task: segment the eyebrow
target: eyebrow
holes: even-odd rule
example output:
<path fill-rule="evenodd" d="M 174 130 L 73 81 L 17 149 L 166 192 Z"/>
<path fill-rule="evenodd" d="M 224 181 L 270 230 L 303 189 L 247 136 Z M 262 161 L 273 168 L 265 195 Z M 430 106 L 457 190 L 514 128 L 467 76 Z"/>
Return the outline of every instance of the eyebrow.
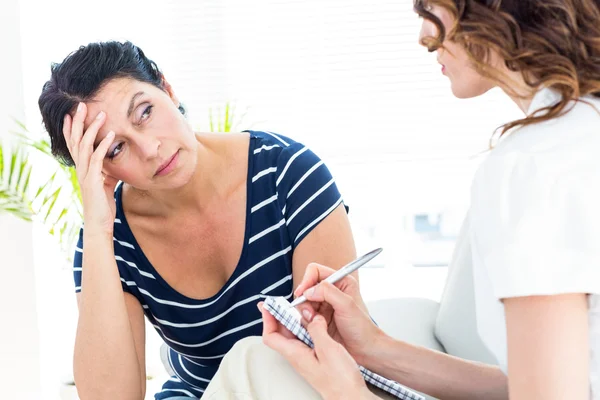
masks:
<path fill-rule="evenodd" d="M 127 117 L 129 118 L 131 115 L 132 114 L 136 99 L 141 96 L 145 94 L 143 91 L 138 91 L 140 92 L 135 93 L 130 101 L 130 103 L 127 112 Z M 101 141 L 101 140 L 96 143 L 93 144 L 93 145 L 94 151 Z"/>
<path fill-rule="evenodd" d="M 127 111 L 127 117 L 129 118 L 131 115 L 132 114 L 136 99 L 145 93 L 143 91 L 139 91 L 133 96 L 130 102 L 129 107 Z"/>

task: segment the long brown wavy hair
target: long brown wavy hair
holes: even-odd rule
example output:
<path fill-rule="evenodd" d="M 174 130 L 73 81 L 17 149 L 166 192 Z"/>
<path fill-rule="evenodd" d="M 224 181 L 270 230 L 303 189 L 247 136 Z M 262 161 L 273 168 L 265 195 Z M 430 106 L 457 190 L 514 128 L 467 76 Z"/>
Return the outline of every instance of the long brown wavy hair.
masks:
<path fill-rule="evenodd" d="M 421 43 L 431 51 L 443 47 L 442 42 L 447 39 L 463 46 L 478 73 L 494 81 L 511 95 L 516 95 L 510 88 L 510 83 L 507 77 L 487 62 L 492 50 L 498 53 L 509 70 L 521 72 L 531 91 L 527 96 L 531 96 L 542 87 L 549 87 L 562 94 L 562 100 L 557 104 L 542 109 L 522 119 L 502 125 L 500 136 L 512 128 L 546 121 L 562 115 L 570 110 L 572 102 L 583 101 L 581 97 L 590 95 L 600 98 L 600 0 L 414 0 L 414 9 L 417 14 L 435 24 L 438 30 L 438 37 L 425 37 Z M 428 11 L 430 5 L 437 5 L 447 10 L 454 18 L 454 26 L 447 32 L 439 18 Z"/>

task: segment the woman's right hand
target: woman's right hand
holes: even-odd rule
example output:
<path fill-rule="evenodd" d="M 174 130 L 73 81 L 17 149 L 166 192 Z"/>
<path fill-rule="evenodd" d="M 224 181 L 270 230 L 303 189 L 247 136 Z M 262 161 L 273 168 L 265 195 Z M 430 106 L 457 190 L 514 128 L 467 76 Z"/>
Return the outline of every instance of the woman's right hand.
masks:
<path fill-rule="evenodd" d="M 296 296 L 304 294 L 308 301 L 297 307 L 306 321 L 310 322 L 317 313 L 324 316 L 328 324 L 328 331 L 331 337 L 343 345 L 359 365 L 364 365 L 373 343 L 385 334 L 374 323 L 369 315 L 365 304 L 361 296 L 357 280 L 351 276 L 347 276 L 339 281 L 334 285 L 323 280 L 335 272 L 335 270 L 312 262 L 307 268 L 303 279 L 294 292 Z"/>
<path fill-rule="evenodd" d="M 116 206 L 114 198 L 114 190 L 118 181 L 102 172 L 104 159 L 114 139 L 114 132 L 109 132 L 94 151 L 94 144 L 99 130 L 106 120 L 105 112 L 100 112 L 84 133 L 84 126 L 87 110 L 85 103 L 81 102 L 78 106 L 76 113 L 72 119 L 68 113 L 64 118 L 63 132 L 67 146 L 74 161 L 83 201 L 83 209 L 86 233 L 108 234 L 112 236 L 114 221 L 116 214 Z"/>

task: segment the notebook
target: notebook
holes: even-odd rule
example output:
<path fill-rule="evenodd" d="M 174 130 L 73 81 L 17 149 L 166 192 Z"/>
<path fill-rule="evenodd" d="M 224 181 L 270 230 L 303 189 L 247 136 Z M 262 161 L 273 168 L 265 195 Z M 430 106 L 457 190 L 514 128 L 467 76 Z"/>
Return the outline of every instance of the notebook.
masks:
<path fill-rule="evenodd" d="M 290 307 L 290 303 L 282 297 L 266 297 L 264 304 L 265 309 L 270 313 L 299 339 L 311 348 L 315 347 L 307 330 L 302 326 L 300 314 L 296 308 Z M 381 389 L 402 400 L 426 400 L 423 396 L 394 381 L 381 376 L 359 365 L 359 369 L 365 381 Z"/>

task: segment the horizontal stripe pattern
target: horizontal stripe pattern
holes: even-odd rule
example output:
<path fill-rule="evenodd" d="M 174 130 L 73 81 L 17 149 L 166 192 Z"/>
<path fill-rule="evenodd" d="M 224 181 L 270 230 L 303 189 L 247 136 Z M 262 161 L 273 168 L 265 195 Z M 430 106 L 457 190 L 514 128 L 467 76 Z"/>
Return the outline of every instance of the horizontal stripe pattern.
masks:
<path fill-rule="evenodd" d="M 343 202 L 334 181 L 325 164 L 308 148 L 277 133 L 250 131 L 251 139 L 248 153 L 247 208 L 244 249 L 232 276 L 214 296 L 202 300 L 189 298 L 177 292 L 157 272 L 146 258 L 132 233 L 122 209 L 122 185 L 118 185 L 115 195 L 117 207 L 114 229 L 114 243 L 115 259 L 124 291 L 132 294 L 138 299 L 147 318 L 168 346 L 169 363 L 175 375 L 165 382 L 160 392 L 155 394 L 155 399 L 161 400 L 176 396 L 200 397 L 225 355 L 237 341 L 245 337 L 262 334 L 262 320 L 256 304 L 267 296 L 281 296 L 292 299 L 292 262 L 294 249 L 309 232 Z M 85 270 L 82 265 L 83 255 L 83 229 L 75 253 L 73 269 L 76 291 L 81 291 L 81 277 Z"/>

